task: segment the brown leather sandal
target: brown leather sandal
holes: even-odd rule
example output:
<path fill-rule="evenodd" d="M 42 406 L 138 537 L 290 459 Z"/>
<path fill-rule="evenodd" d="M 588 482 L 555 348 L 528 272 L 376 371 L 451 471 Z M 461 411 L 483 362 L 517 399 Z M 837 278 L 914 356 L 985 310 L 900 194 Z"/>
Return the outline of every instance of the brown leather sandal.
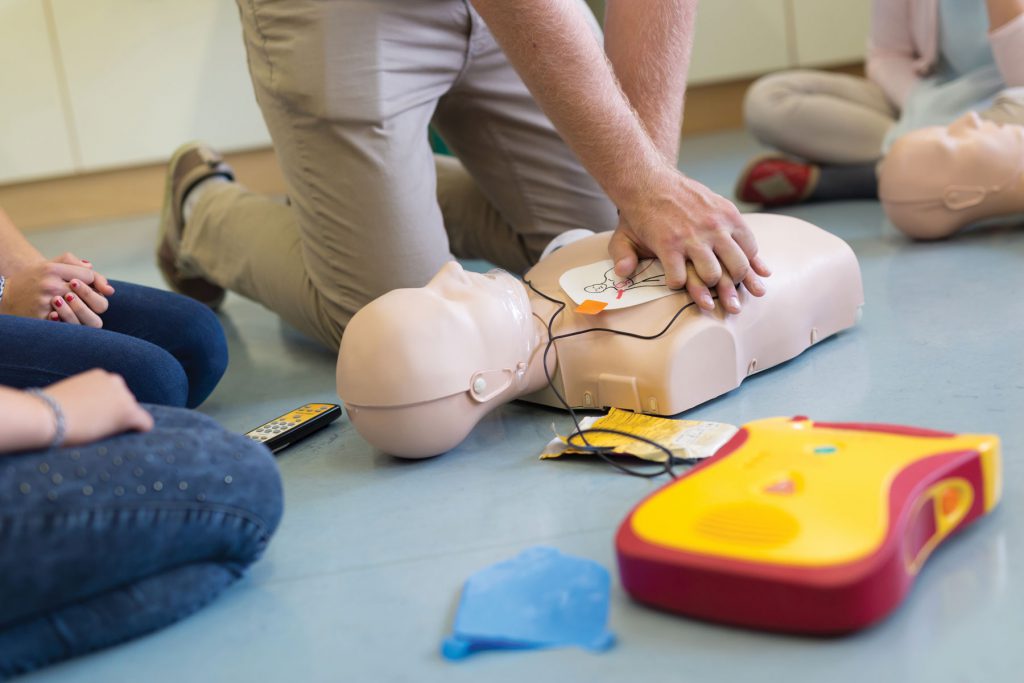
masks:
<path fill-rule="evenodd" d="M 218 152 L 201 142 L 191 142 L 181 146 L 174 153 L 168 165 L 156 256 L 157 264 L 169 287 L 174 291 L 190 297 L 215 309 L 219 308 L 226 296 L 225 289 L 197 275 L 183 271 L 178 262 L 178 251 L 184 226 L 182 211 L 183 202 L 189 191 L 199 183 L 213 176 L 222 176 L 234 182 L 233 171 Z"/>

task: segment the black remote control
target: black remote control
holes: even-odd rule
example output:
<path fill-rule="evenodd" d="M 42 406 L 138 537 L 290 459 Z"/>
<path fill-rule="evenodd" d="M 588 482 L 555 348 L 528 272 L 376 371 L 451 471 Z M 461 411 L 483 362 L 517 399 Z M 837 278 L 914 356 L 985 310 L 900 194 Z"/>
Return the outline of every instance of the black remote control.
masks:
<path fill-rule="evenodd" d="M 341 407 L 335 404 L 319 403 L 310 403 L 299 407 L 246 433 L 246 437 L 264 444 L 275 454 L 336 420 L 342 413 Z"/>

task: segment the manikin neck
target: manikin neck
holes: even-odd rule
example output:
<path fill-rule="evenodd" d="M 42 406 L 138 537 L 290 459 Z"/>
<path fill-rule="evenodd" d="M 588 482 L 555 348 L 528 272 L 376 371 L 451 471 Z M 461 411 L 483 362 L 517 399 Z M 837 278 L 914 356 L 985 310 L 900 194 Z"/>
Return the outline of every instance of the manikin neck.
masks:
<path fill-rule="evenodd" d="M 524 395 L 538 391 L 548 385 L 544 369 L 543 358 L 548 339 L 547 324 L 543 312 L 538 312 L 535 305 L 533 320 L 533 328 L 535 344 L 531 357 L 528 362 L 528 366 L 526 374 L 524 389 L 520 395 Z M 553 379 L 557 368 L 557 360 L 556 353 L 553 348 L 548 354 L 548 369 Z"/>
<path fill-rule="evenodd" d="M 1008 186 L 1004 192 L 1006 196 L 1004 199 L 1008 206 L 1008 213 L 1024 213 L 1024 170 L 1017 174 L 1017 178 Z"/>

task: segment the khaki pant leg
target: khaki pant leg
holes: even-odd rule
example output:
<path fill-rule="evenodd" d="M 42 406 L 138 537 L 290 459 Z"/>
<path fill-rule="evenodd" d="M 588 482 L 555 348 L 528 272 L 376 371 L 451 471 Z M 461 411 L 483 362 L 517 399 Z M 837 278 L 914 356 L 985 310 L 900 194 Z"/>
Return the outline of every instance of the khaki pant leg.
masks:
<path fill-rule="evenodd" d="M 287 318 L 290 302 L 304 301 L 302 319 L 330 322 L 317 336 L 336 349 L 345 325 L 364 304 L 393 288 L 423 286 L 451 256 L 437 200 L 434 162 L 425 131 L 437 102 L 464 67 L 469 13 L 461 0 L 299 0 L 238 0 L 253 86 L 288 185 L 291 219 L 263 228 L 272 231 L 296 230 L 298 243 L 289 268 L 303 268 L 306 278 L 284 278 L 271 286 L 293 287 L 293 296 L 274 296 L 250 287 L 256 298 Z M 228 281 L 226 255 L 206 266 L 206 274 L 216 281 Z M 222 224 L 245 220 L 225 205 L 219 218 Z"/>
<path fill-rule="evenodd" d="M 439 104 L 432 123 L 461 162 L 463 168 L 448 162 L 439 171 L 439 196 L 453 252 L 458 256 L 485 258 L 510 271 L 521 273 L 533 265 L 546 245 L 555 236 L 574 227 L 601 231 L 614 229 L 617 219 L 615 207 L 586 171 L 544 115 L 479 16 L 473 11 L 467 66 Z M 601 36 L 596 22 L 592 22 L 596 36 Z M 593 18 L 584 2 L 579 7 Z"/>
<path fill-rule="evenodd" d="M 341 333 L 340 325 L 329 313 L 322 296 L 309 277 L 305 264 L 296 216 L 291 208 L 248 190 L 236 183 L 216 183 L 204 191 L 195 207 L 182 239 L 179 256 L 181 261 L 210 281 L 263 304 L 299 330 L 331 348 L 336 347 Z"/>
<path fill-rule="evenodd" d="M 869 163 L 879 159 L 886 134 L 895 123 L 897 113 L 878 86 L 869 80 L 846 74 L 806 70 L 798 70 L 769 75 L 757 80 L 747 92 L 744 104 L 744 114 L 748 127 L 762 143 L 813 162 L 831 164 Z"/>

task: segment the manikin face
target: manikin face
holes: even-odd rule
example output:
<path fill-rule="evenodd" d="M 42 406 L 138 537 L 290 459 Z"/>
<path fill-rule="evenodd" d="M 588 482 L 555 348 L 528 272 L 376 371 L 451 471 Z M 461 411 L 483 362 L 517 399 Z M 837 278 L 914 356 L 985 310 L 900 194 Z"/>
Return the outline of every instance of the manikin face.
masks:
<path fill-rule="evenodd" d="M 508 385 L 526 366 L 537 343 L 528 296 L 524 286 L 510 274 L 498 270 L 487 274 L 467 272 L 456 262 L 448 262 L 425 287 L 394 290 L 368 304 L 353 317 L 344 334 L 339 355 L 338 374 L 339 390 L 345 402 L 367 406 L 387 406 L 406 405 L 475 390 L 477 398 L 486 398 L 501 387 Z"/>
<path fill-rule="evenodd" d="M 880 196 L 887 202 L 941 202 L 951 211 L 978 205 L 989 195 L 1002 191 L 1018 178 L 1024 165 L 1024 126 L 1003 125 L 984 120 L 971 111 L 947 127 L 928 127 L 903 136 L 893 145 L 880 169 Z"/>

